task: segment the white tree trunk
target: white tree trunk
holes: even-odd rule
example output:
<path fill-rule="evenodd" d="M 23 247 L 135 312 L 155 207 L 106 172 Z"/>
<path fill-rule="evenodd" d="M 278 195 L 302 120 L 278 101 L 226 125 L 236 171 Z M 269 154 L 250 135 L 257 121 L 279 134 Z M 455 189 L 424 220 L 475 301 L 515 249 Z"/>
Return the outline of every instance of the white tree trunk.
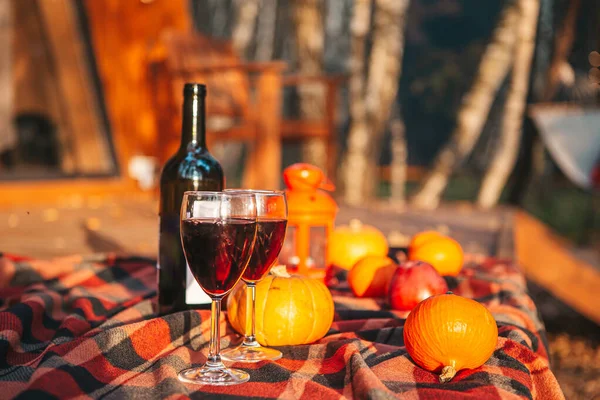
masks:
<path fill-rule="evenodd" d="M 369 26 L 371 2 L 358 0 L 355 4 L 354 14 L 351 29 L 352 34 L 351 75 L 350 87 L 351 91 L 351 111 L 352 123 L 348 139 L 348 149 L 344 160 L 342 173 L 345 203 L 352 205 L 361 205 L 373 194 L 376 183 L 376 167 L 384 128 L 389 118 L 391 106 L 395 100 L 400 73 L 404 43 L 404 16 L 410 0 L 375 0 L 374 26 L 368 77 L 365 79 L 365 67 L 364 63 L 365 41 Z M 364 79 L 368 82 L 365 88 Z"/>
<path fill-rule="evenodd" d="M 515 164 L 519 150 L 522 131 L 522 124 L 526 105 L 532 59 L 535 46 L 536 31 L 539 11 L 539 0 L 520 0 L 520 6 L 521 14 L 519 30 L 519 38 L 515 50 L 513 70 L 509 93 L 506 102 L 502 124 L 502 130 L 499 147 L 496 152 L 481 186 L 478 198 L 478 206 L 485 208 L 490 208 L 497 204 L 503 189 Z"/>
<path fill-rule="evenodd" d="M 346 153 L 342 163 L 342 167 L 338 174 L 341 180 L 345 201 L 350 204 L 360 203 L 362 199 L 362 191 L 357 189 L 357 181 L 361 180 L 357 171 L 366 171 L 368 167 L 367 156 L 369 137 L 366 108 L 364 99 L 365 93 L 365 82 L 366 70 L 365 66 L 366 40 L 370 26 L 371 12 L 371 0 L 355 0 L 350 29 L 351 35 L 349 98 L 351 123 Z"/>
<path fill-rule="evenodd" d="M 13 147 L 16 141 L 16 136 L 13 127 L 13 102 L 14 98 L 13 87 L 13 45 L 13 15 L 11 3 L 12 0 L 0 0 L 0 153 Z"/>
<path fill-rule="evenodd" d="M 410 203 L 417 208 L 432 209 L 438 206 L 442 194 L 454 169 L 463 162 L 470 153 L 480 135 L 495 97 L 510 68 L 520 20 L 520 9 L 516 0 L 512 0 L 506 5 L 492 38 L 481 59 L 477 75 L 471 88 L 465 97 L 457 118 L 457 125 L 453 132 L 449 141 L 437 156 L 431 171 Z"/>
<path fill-rule="evenodd" d="M 258 61 L 268 61 L 272 59 L 273 55 L 274 44 L 277 13 L 277 0 L 260 0 L 260 12 L 258 15 L 258 21 L 256 45 L 256 49 L 254 59 Z"/>
<path fill-rule="evenodd" d="M 236 13 L 235 18 L 235 23 L 232 32 L 232 44 L 238 55 L 243 59 L 249 58 L 249 48 L 253 38 L 261 0 L 236 0 L 234 4 Z M 219 159 L 222 166 L 227 177 L 236 176 L 243 157 L 245 144 L 238 142 L 217 142 L 211 150 L 217 159 Z"/>
<path fill-rule="evenodd" d="M 247 52 L 253 37 L 260 3 L 260 0 L 236 0 L 235 4 L 236 12 L 236 21 L 232 33 L 232 40 L 234 48 L 238 54 L 243 58 L 247 58 Z"/>
<path fill-rule="evenodd" d="M 581 0 L 570 0 L 561 28 L 556 34 L 554 50 L 551 63 L 547 73 L 546 83 L 542 101 L 550 102 L 555 95 L 562 81 L 571 85 L 574 83 L 574 74 L 573 69 L 568 62 L 568 58 L 572 50 L 576 35 L 577 19 L 581 4 Z"/>
<path fill-rule="evenodd" d="M 298 70 L 301 75 L 321 75 L 323 71 L 324 41 L 325 35 L 323 23 L 324 0 L 294 0 L 293 7 L 294 24 Z M 300 98 L 300 112 L 303 119 L 312 120 L 322 120 L 325 106 L 324 98 L 325 88 L 321 83 L 308 83 L 297 86 Z M 303 160 L 324 169 L 326 165 L 326 143 L 320 139 L 311 139 L 302 145 Z"/>
<path fill-rule="evenodd" d="M 405 132 L 405 126 L 402 120 L 399 111 L 390 124 L 392 160 L 390 170 L 391 192 L 390 201 L 395 207 L 404 208 L 406 201 L 406 196 L 405 192 L 407 171 L 407 150 Z"/>
<path fill-rule="evenodd" d="M 375 0 L 375 8 L 373 36 L 369 65 L 366 100 L 368 126 L 371 132 L 370 147 L 367 154 L 368 160 L 368 168 L 365 175 L 363 201 L 374 194 L 377 183 L 377 169 L 385 127 L 390 118 L 391 110 L 396 98 L 400 78 L 404 46 L 404 31 L 406 10 L 408 9 L 409 0 Z"/>

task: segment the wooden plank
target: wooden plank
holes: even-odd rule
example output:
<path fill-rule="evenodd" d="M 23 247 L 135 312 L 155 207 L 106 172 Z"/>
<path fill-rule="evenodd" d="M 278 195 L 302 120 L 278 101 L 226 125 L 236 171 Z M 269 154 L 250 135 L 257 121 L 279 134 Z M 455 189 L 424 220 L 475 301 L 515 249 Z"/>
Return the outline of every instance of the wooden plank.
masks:
<path fill-rule="evenodd" d="M 62 198 L 75 195 L 84 198 L 88 196 L 103 195 L 108 195 L 116 193 L 132 195 L 135 195 L 141 192 L 132 181 L 121 178 L 99 178 L 95 179 L 68 179 L 54 180 L 9 182 L 0 184 L 0 206 L 11 206 L 41 204 L 50 204 L 57 201 Z"/>
<path fill-rule="evenodd" d="M 149 87 L 147 74 L 150 52 L 158 42 L 162 31 L 166 29 L 188 30 L 192 27 L 188 12 L 188 0 L 155 1 L 151 2 L 114 0 L 84 0 L 99 72 L 101 79 L 120 163 L 125 169 L 131 157 L 138 154 L 149 155 L 156 155 L 158 146 L 158 133 L 155 126 L 152 99 L 153 94 Z"/>
<path fill-rule="evenodd" d="M 517 212 L 514 216 L 514 229 L 516 252 L 517 259 L 527 277 L 591 320 L 600 324 L 600 309 L 598 305 L 598 291 L 600 287 L 600 271 L 584 261 L 575 258 L 569 251 L 567 247 L 567 242 L 553 233 L 549 228 L 533 217 L 523 212 Z"/>
<path fill-rule="evenodd" d="M 65 114 L 70 127 L 74 148 L 76 170 L 81 173 L 110 173 L 115 171 L 115 167 L 110 150 L 107 134 L 103 130 L 97 102 L 94 93 L 90 71 L 86 58 L 82 36 L 77 23 L 77 18 L 74 2 L 61 0 L 43 0 L 38 3 L 47 39 L 53 55 L 60 92 L 60 98 L 66 109 Z"/>
<path fill-rule="evenodd" d="M 12 127 L 13 95 L 13 50 L 13 13 L 11 0 L 0 0 L 0 101 L 0 153 L 13 147 L 16 141 L 15 133 Z"/>
<path fill-rule="evenodd" d="M 261 111 L 257 117 L 257 139 L 249 154 L 243 186 L 261 189 L 279 189 L 282 174 L 281 165 L 280 108 L 282 94 L 281 85 L 281 76 L 279 71 L 269 70 L 259 76 L 257 84 L 258 90 L 258 105 L 256 109 Z"/>
<path fill-rule="evenodd" d="M 407 181 L 420 181 L 425 177 L 427 173 L 427 169 L 421 166 L 407 166 Z M 379 179 L 385 182 L 390 182 L 391 178 L 391 169 L 389 165 L 379 167 Z"/>
<path fill-rule="evenodd" d="M 66 196 L 59 201 L 45 204 L 15 206 L 10 208 L 0 207 L 0 240 L 3 252 L 25 255 L 38 258 L 48 258 L 78 254 L 83 255 L 96 254 L 100 252 L 117 252 L 121 254 L 132 254 L 152 257 L 156 257 L 158 236 L 156 232 L 156 220 L 158 202 L 153 198 L 102 193 L 101 195 L 84 198 L 73 195 Z"/>
<path fill-rule="evenodd" d="M 281 123 L 281 134 L 284 139 L 291 139 L 302 140 L 309 137 L 328 137 L 330 127 L 325 124 L 321 121 L 290 120 L 283 120 Z"/>

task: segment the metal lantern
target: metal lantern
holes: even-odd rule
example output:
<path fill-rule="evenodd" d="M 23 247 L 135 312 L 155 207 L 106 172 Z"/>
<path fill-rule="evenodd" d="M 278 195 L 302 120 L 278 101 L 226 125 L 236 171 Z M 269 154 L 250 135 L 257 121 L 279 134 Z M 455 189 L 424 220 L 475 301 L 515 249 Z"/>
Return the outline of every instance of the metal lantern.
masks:
<path fill-rule="evenodd" d="M 329 260 L 327 243 L 333 229 L 338 207 L 335 201 L 326 191 L 333 191 L 335 188 L 333 184 L 318 167 L 307 164 L 299 163 L 287 167 L 284 171 L 284 180 L 287 187 L 286 191 L 288 206 L 288 221 L 286 237 L 279 259 L 281 263 L 286 265 L 290 272 L 296 273 L 320 279 L 324 279 Z"/>

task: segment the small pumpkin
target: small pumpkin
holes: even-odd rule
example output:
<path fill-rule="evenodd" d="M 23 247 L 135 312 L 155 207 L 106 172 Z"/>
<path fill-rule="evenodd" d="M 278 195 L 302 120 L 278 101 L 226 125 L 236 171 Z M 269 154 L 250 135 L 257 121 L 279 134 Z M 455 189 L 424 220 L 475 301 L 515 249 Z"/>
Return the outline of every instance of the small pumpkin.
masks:
<path fill-rule="evenodd" d="M 398 267 L 391 258 L 384 256 L 366 256 L 357 262 L 350 271 L 347 278 L 349 286 L 356 297 L 381 297 L 386 296 L 392 276 Z"/>
<path fill-rule="evenodd" d="M 328 253 L 331 264 L 346 270 L 349 270 L 362 258 L 369 255 L 386 256 L 389 250 L 386 238 L 382 232 L 373 226 L 363 224 L 358 219 L 352 219 L 349 224 L 336 227 L 330 236 L 328 243 Z"/>
<path fill-rule="evenodd" d="M 332 324 L 334 315 L 334 303 L 329 289 L 319 280 L 299 275 L 289 275 L 286 271 L 284 266 L 272 267 L 271 273 L 256 285 L 255 331 L 257 340 L 261 345 L 270 346 L 298 345 L 311 343 L 325 336 Z M 241 334 L 245 334 L 247 308 L 246 285 L 240 282 L 229 295 L 227 303 L 227 313 L 228 319 L 234 329 Z"/>
<path fill-rule="evenodd" d="M 428 231 L 415 235 L 412 239 L 409 245 L 408 252 L 408 259 L 422 261 L 431 264 L 438 272 L 441 276 L 456 276 L 462 269 L 464 256 L 462 248 L 457 241 L 449 237 L 434 231 Z"/>
<path fill-rule="evenodd" d="M 466 369 L 472 369 L 480 367 L 490 358 L 496 346 L 498 334 L 496 322 L 487 308 L 476 301 L 450 293 L 433 296 L 419 303 L 411 312 L 405 322 L 403 334 L 406 348 L 409 354 L 416 364 L 431 372 L 440 373 L 439 381 L 443 383 L 452 379 L 459 370 Z"/>

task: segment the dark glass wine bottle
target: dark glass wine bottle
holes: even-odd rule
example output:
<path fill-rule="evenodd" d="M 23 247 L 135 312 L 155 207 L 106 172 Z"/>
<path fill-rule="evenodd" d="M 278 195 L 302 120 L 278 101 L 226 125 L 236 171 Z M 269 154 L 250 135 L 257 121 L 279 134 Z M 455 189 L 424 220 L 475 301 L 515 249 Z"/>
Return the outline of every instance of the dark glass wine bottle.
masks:
<path fill-rule="evenodd" d="M 189 190 L 220 191 L 224 188 L 224 178 L 221 165 L 209 152 L 206 146 L 205 131 L 205 107 L 206 89 L 205 85 L 194 83 L 187 83 L 184 87 L 183 113 L 181 139 L 181 144 L 177 152 L 167 161 L 162 170 L 160 181 L 160 205 L 159 210 L 160 226 L 158 264 L 158 298 L 159 312 L 163 314 L 191 308 L 210 308 L 210 302 L 189 271 L 184 256 L 180 236 L 180 209 L 184 192 Z"/>

